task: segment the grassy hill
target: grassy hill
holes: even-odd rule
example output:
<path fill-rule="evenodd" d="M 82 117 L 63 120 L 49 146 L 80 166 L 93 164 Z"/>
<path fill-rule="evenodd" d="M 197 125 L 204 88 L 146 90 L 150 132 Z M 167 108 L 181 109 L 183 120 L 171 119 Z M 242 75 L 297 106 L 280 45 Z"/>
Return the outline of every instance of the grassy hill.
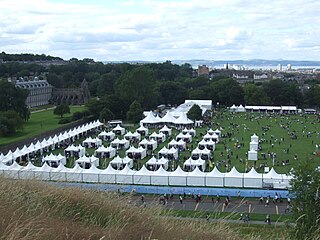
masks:
<path fill-rule="evenodd" d="M 225 240 L 232 239 L 275 239 L 285 239 L 285 229 L 268 228 L 247 226 L 229 225 L 225 223 L 220 223 L 175 219 L 168 216 L 158 207 L 142 207 L 134 206 L 131 202 L 130 196 L 122 196 L 116 193 L 85 190 L 74 188 L 60 188 L 42 182 L 19 181 L 0 178 L 0 210 L 1 214 L 0 229 L 0 239 L 125 239 L 221 239 Z"/>

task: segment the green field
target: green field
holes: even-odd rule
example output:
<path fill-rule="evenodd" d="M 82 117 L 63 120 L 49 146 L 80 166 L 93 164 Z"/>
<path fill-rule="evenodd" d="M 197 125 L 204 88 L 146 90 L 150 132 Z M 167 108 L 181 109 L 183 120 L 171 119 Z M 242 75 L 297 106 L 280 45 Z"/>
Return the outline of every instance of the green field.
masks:
<path fill-rule="evenodd" d="M 15 135 L 8 137 L 1 137 L 0 142 L 0 146 L 1 146 L 22 140 L 42 133 L 48 131 L 55 129 L 62 126 L 67 125 L 65 124 L 58 124 L 59 120 L 61 119 L 60 116 L 54 115 L 53 113 L 53 109 L 48 109 L 50 110 L 45 110 L 37 112 L 31 113 L 29 121 L 25 123 L 23 128 L 20 132 L 19 130 Z M 71 116 L 74 112 L 81 111 L 82 111 L 86 108 L 83 106 L 70 106 L 70 114 L 67 114 L 63 116 L 66 117 Z"/>
<path fill-rule="evenodd" d="M 315 155 L 316 148 L 316 144 L 320 145 L 320 141 L 319 130 L 320 126 L 318 117 L 314 115 L 284 115 L 268 116 L 260 114 L 243 113 L 234 114 L 227 112 L 214 113 L 212 121 L 212 129 L 214 130 L 218 128 L 223 129 L 222 134 L 230 133 L 231 137 L 223 137 L 217 145 L 216 143 L 216 149 L 213 154 L 213 161 L 214 165 L 218 165 L 219 170 L 223 172 L 229 170 L 233 165 L 241 172 L 249 169 L 254 165 L 254 161 L 246 161 L 246 154 L 249 149 L 250 136 L 256 133 L 261 141 L 262 150 L 258 152 L 259 159 L 256 163 L 256 170 L 262 174 L 264 168 L 262 165 L 273 167 L 272 157 L 268 157 L 268 153 L 273 152 L 278 154 L 273 166 L 278 173 L 287 173 L 302 160 L 308 160 L 313 166 L 318 166 L 320 162 L 320 157 Z M 208 128 L 196 128 L 197 135 L 189 145 L 190 150 L 182 151 L 177 162 L 173 163 L 175 168 L 178 163 L 182 168 L 184 161 L 191 155 L 191 150 L 195 148 L 203 135 L 207 132 Z M 100 168 L 105 168 L 111 159 L 100 159 Z M 165 143 L 160 144 L 156 150 L 155 155 L 164 146 L 166 146 L 171 139 L 167 139 Z M 139 169 L 151 156 L 139 161 L 139 166 L 134 166 L 135 169 Z M 74 163 L 74 159 L 69 159 L 67 166 L 72 167 Z M 138 125 L 125 128 L 134 132 Z M 125 157 L 125 151 L 121 150 L 118 153 L 120 157 Z M 87 149 L 87 154 L 92 155 L 95 149 Z M 291 132 L 295 132 L 297 139 L 291 139 Z M 63 149 L 57 149 L 53 153 L 63 153 Z M 75 141 L 75 145 L 81 144 L 84 139 Z M 172 139 L 179 133 L 174 129 Z M 239 148 L 236 147 L 237 141 L 243 145 Z M 267 156 L 265 160 L 261 157 L 264 152 Z M 109 142 L 104 142 L 104 146 L 108 146 Z M 149 135 L 153 132 L 159 130 L 150 130 Z M 227 153 L 230 157 L 230 160 L 227 159 Z M 210 170 L 208 165 L 206 171 Z"/>

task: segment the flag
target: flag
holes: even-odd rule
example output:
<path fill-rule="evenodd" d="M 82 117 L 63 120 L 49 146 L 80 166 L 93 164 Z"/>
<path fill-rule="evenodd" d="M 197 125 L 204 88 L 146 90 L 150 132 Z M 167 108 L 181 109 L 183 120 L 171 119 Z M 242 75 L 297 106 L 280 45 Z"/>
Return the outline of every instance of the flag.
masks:
<path fill-rule="evenodd" d="M 210 159 L 209 160 L 209 167 L 212 168 L 213 168 L 213 165 Z"/>

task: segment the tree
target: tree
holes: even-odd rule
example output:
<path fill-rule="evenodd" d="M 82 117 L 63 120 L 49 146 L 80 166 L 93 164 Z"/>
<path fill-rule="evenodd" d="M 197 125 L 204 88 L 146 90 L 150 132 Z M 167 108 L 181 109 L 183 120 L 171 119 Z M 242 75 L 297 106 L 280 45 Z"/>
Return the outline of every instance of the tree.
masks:
<path fill-rule="evenodd" d="M 10 110 L 12 111 L 0 112 L 0 136 L 9 136 L 15 133 L 17 130 L 22 128 L 23 126 L 23 120 L 19 115 L 17 112 Z"/>
<path fill-rule="evenodd" d="M 298 167 L 293 170 L 293 179 L 291 182 L 292 187 L 290 192 L 295 198 L 293 204 L 293 215 L 296 220 L 296 224 L 294 230 L 292 234 L 294 239 L 317 239 L 319 233 L 320 225 L 320 183 L 320 171 L 315 168 L 311 163 L 306 161 L 301 163 Z"/>
<path fill-rule="evenodd" d="M 120 98 L 129 103 L 130 103 L 136 100 L 144 107 L 149 108 L 156 105 L 156 100 L 154 97 L 154 87 L 156 80 L 154 76 L 154 72 L 146 66 L 143 66 L 127 71 L 119 78 L 115 81 L 114 86 L 115 92 Z"/>
<path fill-rule="evenodd" d="M 103 122 L 106 122 L 110 120 L 114 119 L 114 114 L 111 112 L 109 108 L 105 107 L 100 113 L 99 120 Z"/>
<path fill-rule="evenodd" d="M 12 84 L 9 82 L 0 80 L 0 111 L 10 111 L 12 110 L 18 113 L 21 118 L 25 121 L 29 119 L 30 115 L 29 109 L 28 109 L 26 104 L 25 103 L 26 100 L 28 95 L 28 90 L 17 88 Z"/>
<path fill-rule="evenodd" d="M 307 106 L 312 107 L 320 107 L 320 86 L 318 85 L 312 85 L 308 91 L 307 91 L 305 95 L 305 99 Z"/>
<path fill-rule="evenodd" d="M 198 120 L 202 119 L 202 111 L 200 107 L 196 104 L 194 104 L 190 109 L 187 114 L 188 118 L 191 118 L 189 119 L 196 121 L 194 120 Z"/>
<path fill-rule="evenodd" d="M 61 119 L 62 118 L 64 114 L 70 113 L 70 109 L 68 105 L 62 104 L 60 105 L 58 105 L 54 110 L 54 114 L 56 115 L 60 115 Z"/>
<path fill-rule="evenodd" d="M 143 112 L 143 110 L 139 102 L 135 100 L 136 101 L 133 101 L 129 108 L 128 112 L 127 113 L 127 120 L 133 123 L 138 123 L 141 119 Z"/>
<path fill-rule="evenodd" d="M 266 105 L 270 104 L 270 100 L 266 94 L 261 87 L 259 87 L 252 83 L 246 83 L 244 87 L 244 96 L 245 104 L 248 105 Z"/>

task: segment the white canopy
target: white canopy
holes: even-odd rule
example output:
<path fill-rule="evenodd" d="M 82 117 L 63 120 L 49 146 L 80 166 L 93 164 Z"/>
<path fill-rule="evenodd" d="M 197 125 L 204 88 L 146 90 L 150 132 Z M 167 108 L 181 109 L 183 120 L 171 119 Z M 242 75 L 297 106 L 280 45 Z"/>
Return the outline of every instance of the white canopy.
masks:
<path fill-rule="evenodd" d="M 110 163 L 107 168 L 101 171 L 100 175 L 99 176 L 99 181 L 102 183 L 116 183 L 116 175 L 118 171 L 118 170 L 113 169 Z"/>
<path fill-rule="evenodd" d="M 262 183 L 262 174 L 257 173 L 255 169 L 252 167 L 250 171 L 248 173 L 244 173 L 243 175 L 244 179 L 244 187 L 255 188 L 262 188 L 263 184 Z"/>
<path fill-rule="evenodd" d="M 159 123 L 159 122 L 153 114 L 153 113 L 151 110 L 146 117 L 139 122 L 142 124 L 154 124 Z"/>
<path fill-rule="evenodd" d="M 160 165 L 160 168 L 151 175 L 151 185 L 162 185 L 166 186 L 169 185 L 169 177 L 170 173 L 166 171 Z"/>
<path fill-rule="evenodd" d="M 149 171 L 143 164 L 142 168 L 133 175 L 133 180 L 134 184 L 141 184 L 150 185 L 151 183 L 151 175 L 154 173 L 151 171 Z"/>
<path fill-rule="evenodd" d="M 178 125 L 184 125 L 193 124 L 194 122 L 192 120 L 188 119 L 187 114 L 183 112 L 182 112 L 179 118 L 174 121 L 175 124 Z"/>
<path fill-rule="evenodd" d="M 125 128 L 121 127 L 119 124 L 114 128 L 113 128 L 112 132 L 116 133 L 117 134 L 118 133 L 122 135 L 125 134 Z"/>
<path fill-rule="evenodd" d="M 205 186 L 205 178 L 206 174 L 204 172 L 200 171 L 198 167 L 196 167 L 193 171 L 188 173 L 187 180 L 187 185 L 190 186 Z"/>
<path fill-rule="evenodd" d="M 77 163 L 83 167 L 81 168 L 90 168 L 90 167 L 92 164 L 96 166 L 96 167 L 99 166 L 99 158 L 97 158 L 93 156 L 87 157 L 88 156 L 83 156 L 81 157 L 75 161 Z M 86 165 L 91 165 L 88 167 L 86 167 Z"/>
<path fill-rule="evenodd" d="M 207 173 L 206 174 L 206 186 L 215 187 L 223 187 L 224 185 L 224 176 L 225 174 L 220 172 L 216 166 L 211 172 Z"/>
<path fill-rule="evenodd" d="M 180 167 L 179 165 L 175 171 L 170 173 L 169 178 L 169 185 L 173 185 L 186 186 L 187 184 L 187 173 L 183 171 Z"/>
<path fill-rule="evenodd" d="M 135 171 L 130 169 L 128 165 L 126 165 L 123 169 L 116 174 L 116 183 L 129 184 L 133 184 L 133 175 L 137 172 Z"/>
<path fill-rule="evenodd" d="M 224 182 L 225 187 L 243 187 L 243 174 L 238 172 L 236 168 L 234 167 L 233 167 L 230 172 L 225 173 L 225 184 Z"/>
<path fill-rule="evenodd" d="M 162 133 L 166 134 L 166 132 L 168 136 L 171 136 L 172 134 L 172 129 L 167 127 L 167 125 L 163 126 L 159 131 L 161 133 Z"/>
<path fill-rule="evenodd" d="M 165 115 L 161 120 L 162 123 L 174 123 L 176 120 L 171 113 L 171 112 L 168 111 Z"/>

